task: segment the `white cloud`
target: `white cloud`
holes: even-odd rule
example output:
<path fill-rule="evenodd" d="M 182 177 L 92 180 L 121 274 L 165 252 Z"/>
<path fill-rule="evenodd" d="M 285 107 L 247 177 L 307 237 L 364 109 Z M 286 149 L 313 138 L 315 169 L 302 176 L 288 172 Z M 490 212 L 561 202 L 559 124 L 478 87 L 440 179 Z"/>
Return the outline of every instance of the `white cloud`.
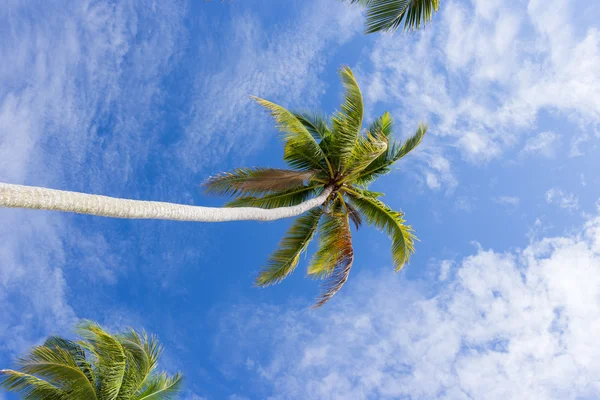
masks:
<path fill-rule="evenodd" d="M 454 263 L 452 261 L 448 260 L 443 260 L 440 264 L 439 280 L 443 281 L 447 280 L 450 272 L 450 268 L 452 267 Z"/>
<path fill-rule="evenodd" d="M 550 188 L 546 193 L 546 203 L 551 204 L 557 205 L 562 208 L 570 210 L 575 210 L 579 208 L 579 201 L 577 197 L 572 193 L 567 193 L 560 189 L 556 188 Z"/>
<path fill-rule="evenodd" d="M 535 136 L 528 139 L 527 140 L 524 147 L 522 151 L 524 153 L 537 154 L 541 155 L 545 157 L 554 157 L 559 143 L 560 139 L 559 135 L 553 132 L 546 131 L 548 132 L 543 132 Z"/>
<path fill-rule="evenodd" d="M 515 196 L 500 196 L 493 199 L 496 203 L 508 205 L 513 206 L 518 206 L 520 202 L 520 198 Z"/>
<path fill-rule="evenodd" d="M 498 144 L 486 137 L 475 132 L 466 132 L 457 142 L 457 144 L 466 159 L 472 162 L 487 162 L 494 158 L 500 154 L 500 148 Z"/>
<path fill-rule="evenodd" d="M 597 333 L 600 329 L 600 218 L 589 220 L 577 235 L 537 240 L 521 251 L 502 253 L 483 249 L 457 263 L 452 277 L 433 298 L 421 297 L 424 290 L 406 279 L 390 278 L 389 270 L 375 276 L 361 275 L 354 278 L 355 284 L 325 308 L 317 310 L 252 305 L 240 306 L 224 317 L 218 343 L 232 353 L 241 355 L 237 366 L 255 375 L 253 382 L 260 380 L 272 399 L 318 398 L 323 399 L 401 399 L 566 399 L 595 398 L 600 396 L 600 349 L 597 345 Z M 449 269 L 448 264 L 442 263 L 441 275 Z"/>
<path fill-rule="evenodd" d="M 541 111 L 550 118 L 568 119 L 573 122 L 572 138 L 587 137 L 587 132 L 597 130 L 600 125 L 600 84 L 600 32 L 591 22 L 587 24 L 578 23 L 581 14 L 576 6 L 567 0 L 506 2 L 485 0 L 452 1 L 443 4 L 434 24 L 418 34 L 398 40 L 397 36 L 382 36 L 373 48 L 370 59 L 372 67 L 365 90 L 368 105 L 372 107 L 379 103 L 397 105 L 391 112 L 402 122 L 404 130 L 412 130 L 418 121 L 427 120 L 430 124 L 429 140 L 445 146 L 458 147 L 467 161 L 483 162 L 500 157 L 505 150 L 516 145 L 520 135 L 534 134 Z"/>
<path fill-rule="evenodd" d="M 451 165 L 448 159 L 442 155 L 431 152 L 429 154 L 421 153 L 426 160 L 425 179 L 425 183 L 430 189 L 435 190 L 441 189 L 442 187 L 446 188 L 449 193 L 458 185 L 458 183 L 451 168 Z"/>

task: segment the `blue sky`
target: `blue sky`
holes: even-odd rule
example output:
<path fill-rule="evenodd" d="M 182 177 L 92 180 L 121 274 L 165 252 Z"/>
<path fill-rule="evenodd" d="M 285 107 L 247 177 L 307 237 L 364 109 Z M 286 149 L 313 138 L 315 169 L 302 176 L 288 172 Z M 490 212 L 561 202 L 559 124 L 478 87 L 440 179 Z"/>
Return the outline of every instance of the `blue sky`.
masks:
<path fill-rule="evenodd" d="M 304 278 L 303 265 L 282 284 L 262 290 L 251 286 L 255 275 L 291 222 L 202 224 L 155 221 L 125 221 L 34 211 L 0 210 L 0 365 L 5 365 L 50 334 L 67 334 L 79 318 L 95 319 L 112 330 L 132 325 L 158 334 L 166 348 L 161 367 L 187 376 L 185 399 L 507 399 L 588 399 L 600 397 L 600 353 L 595 334 L 600 328 L 600 160 L 598 156 L 600 131 L 600 4 L 591 0 L 535 0 L 506 3 L 500 0 L 445 0 L 430 27 L 414 35 L 363 35 L 361 10 L 333 0 L 200 2 L 184 1 L 7 1 L 0 11 L 0 181 L 134 198 L 218 206 L 223 200 L 202 195 L 198 184 L 215 173 L 241 166 L 282 166 L 280 141 L 268 115 L 247 98 L 251 93 L 293 109 L 334 111 L 342 98 L 337 69 L 344 64 L 352 67 L 364 92 L 368 120 L 388 110 L 396 120 L 396 138 L 411 136 L 420 120 L 429 122 L 430 130 L 423 144 L 373 187 L 386 192 L 386 202 L 403 212 L 421 240 L 409 266 L 394 275 L 388 239 L 381 233 L 365 227 L 353 237 L 357 256 L 349 282 L 331 302 L 319 310 L 308 309 L 318 291 L 318 283 Z"/>

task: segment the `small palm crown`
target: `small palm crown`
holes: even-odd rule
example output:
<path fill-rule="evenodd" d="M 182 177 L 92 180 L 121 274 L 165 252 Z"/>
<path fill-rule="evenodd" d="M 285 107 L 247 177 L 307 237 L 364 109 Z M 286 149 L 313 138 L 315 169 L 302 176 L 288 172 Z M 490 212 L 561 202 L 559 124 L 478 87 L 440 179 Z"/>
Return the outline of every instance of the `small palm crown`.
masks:
<path fill-rule="evenodd" d="M 111 335 L 93 322 L 86 321 L 80 324 L 78 331 L 83 340 L 79 341 L 72 341 L 57 337 L 51 337 L 41 346 L 34 347 L 26 357 L 19 360 L 19 370 L 0 370 L 0 378 L 1 386 L 10 391 L 17 392 L 26 400 L 173 400 L 181 387 L 181 375 L 178 373 L 172 376 L 155 371 L 162 348 L 154 337 L 132 330 L 116 335 Z"/>
<path fill-rule="evenodd" d="M 357 3 L 366 7 L 366 27 L 365 32 L 366 34 L 382 31 L 389 31 L 393 32 L 399 29 L 403 25 L 404 31 L 413 31 L 417 30 L 430 21 L 438 10 L 440 0 L 348 0 L 352 3 Z"/>
<path fill-rule="evenodd" d="M 269 110 L 283 133 L 284 146 L 284 161 L 293 169 L 243 168 L 215 176 L 203 184 L 209 193 L 235 196 L 228 206 L 234 207 L 247 206 L 271 209 L 296 205 L 323 192 L 327 188 L 333 189 L 324 204 L 297 218 L 255 281 L 258 286 L 266 286 L 280 282 L 294 270 L 310 242 L 318 232 L 320 239 L 319 247 L 311 260 L 308 271 L 310 277 L 327 279 L 322 292 L 316 303 L 316 307 L 323 305 L 341 288 L 348 278 L 354 257 L 350 221 L 359 229 L 363 219 L 368 223 L 386 232 L 392 241 L 392 254 L 396 271 L 400 270 L 414 251 L 415 237 L 403 217 L 403 213 L 393 210 L 379 199 L 382 194 L 367 190 L 367 186 L 378 177 L 390 172 L 390 167 L 416 147 L 421 141 L 428 128 L 422 123 L 414 135 L 403 143 L 390 143 L 392 132 L 392 119 L 387 112 L 376 120 L 362 134 L 363 106 L 362 94 L 350 68 L 344 67 L 340 72 L 345 91 L 345 98 L 340 110 L 331 119 L 330 123 L 318 115 L 293 113 L 282 107 L 262 99 L 254 99 Z"/>

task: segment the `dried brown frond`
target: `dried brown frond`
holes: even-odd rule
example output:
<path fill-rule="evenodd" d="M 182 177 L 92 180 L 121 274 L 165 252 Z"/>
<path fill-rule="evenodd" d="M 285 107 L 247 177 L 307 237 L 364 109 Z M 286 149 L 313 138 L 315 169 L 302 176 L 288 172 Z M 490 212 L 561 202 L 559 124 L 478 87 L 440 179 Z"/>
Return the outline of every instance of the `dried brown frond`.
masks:
<path fill-rule="evenodd" d="M 313 307 L 314 308 L 320 307 L 330 300 L 342 287 L 348 279 L 354 258 L 354 253 L 352 245 L 352 240 L 348 216 L 338 216 L 342 229 L 339 231 L 335 241 L 329 250 L 333 256 L 331 272 L 326 281 L 322 286 L 322 291 Z"/>
<path fill-rule="evenodd" d="M 315 171 L 295 171 L 282 169 L 268 168 L 242 168 L 229 172 L 220 174 L 210 178 L 202 184 L 208 193 L 220 195 L 227 195 L 236 196 L 242 194 L 246 196 L 250 196 L 281 191 L 302 186 L 306 182 L 312 179 L 316 173 Z"/>

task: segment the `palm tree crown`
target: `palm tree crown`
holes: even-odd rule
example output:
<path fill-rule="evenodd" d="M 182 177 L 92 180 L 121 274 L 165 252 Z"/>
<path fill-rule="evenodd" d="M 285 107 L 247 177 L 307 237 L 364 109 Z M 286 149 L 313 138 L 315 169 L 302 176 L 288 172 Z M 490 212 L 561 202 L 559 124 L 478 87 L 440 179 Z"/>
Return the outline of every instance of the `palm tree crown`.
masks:
<path fill-rule="evenodd" d="M 434 14 L 439 9 L 439 0 L 349 0 L 352 4 L 357 3 L 366 6 L 366 26 L 365 33 L 372 33 L 380 31 L 395 31 L 404 25 L 403 30 L 408 31 L 417 30 L 432 19 Z"/>
<path fill-rule="evenodd" d="M 318 115 L 294 113 L 266 100 L 254 98 L 269 110 L 283 133 L 284 147 L 284 160 L 292 169 L 256 168 L 243 168 L 215 176 L 204 183 L 208 193 L 230 195 L 236 198 L 227 205 L 232 207 L 251 206 L 271 209 L 296 205 L 325 191 L 331 191 L 324 203 L 297 218 L 280 244 L 256 279 L 256 285 L 267 286 L 281 281 L 295 269 L 303 252 L 318 232 L 320 237 L 319 247 L 308 266 L 308 275 L 315 278 L 327 278 L 324 289 L 314 306 L 322 306 L 341 288 L 348 278 L 354 257 L 350 221 L 359 229 L 363 220 L 387 233 L 392 241 L 392 254 L 396 271 L 400 270 L 414 251 L 414 236 L 410 227 L 404 223 L 403 213 L 393 210 L 379 199 L 382 194 L 368 190 L 368 185 L 378 177 L 389 172 L 391 166 L 415 148 L 421 141 L 428 128 L 421 123 L 414 135 L 403 143 L 392 142 L 392 117 L 386 112 L 362 132 L 363 112 L 362 94 L 350 68 L 344 67 L 340 72 L 345 91 L 345 97 L 340 109 L 328 122 Z"/>
<path fill-rule="evenodd" d="M 72 341 L 57 337 L 51 337 L 41 346 L 34 347 L 27 356 L 19 360 L 19 370 L 0 370 L 0 383 L 5 389 L 20 393 L 24 400 L 167 400 L 174 399 L 180 387 L 182 376 L 178 373 L 172 376 L 156 371 L 157 363 L 162 350 L 155 337 L 131 330 L 115 335 L 108 334 L 97 324 L 88 321 L 81 323 L 78 330 L 82 338 L 82 341 Z"/>

